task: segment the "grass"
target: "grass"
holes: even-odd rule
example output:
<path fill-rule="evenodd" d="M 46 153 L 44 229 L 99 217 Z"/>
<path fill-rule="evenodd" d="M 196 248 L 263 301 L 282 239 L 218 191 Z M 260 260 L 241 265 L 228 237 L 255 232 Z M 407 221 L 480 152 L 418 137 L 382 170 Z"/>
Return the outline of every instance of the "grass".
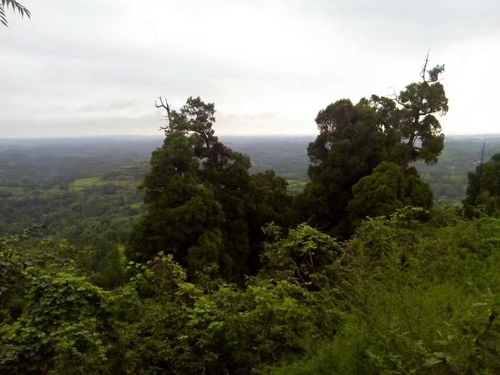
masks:
<path fill-rule="evenodd" d="M 79 192 L 87 188 L 95 186 L 101 186 L 108 185 L 121 186 L 123 187 L 131 185 L 136 185 L 136 182 L 132 181 L 118 180 L 104 180 L 99 177 L 92 177 L 88 178 L 84 178 L 76 180 L 70 184 L 69 189 L 72 192 Z"/>
<path fill-rule="evenodd" d="M 0 186 L 0 193 L 6 193 L 14 195 L 20 194 L 24 192 L 25 188 L 21 187 L 2 186 Z"/>
<path fill-rule="evenodd" d="M 132 204 L 131 203 L 130 208 L 136 210 L 140 210 L 143 204 L 141 203 L 143 202 L 137 202 Z"/>
<path fill-rule="evenodd" d="M 83 190 L 86 188 L 94 186 L 101 186 L 107 184 L 98 177 L 92 177 L 88 178 L 84 178 L 76 180 L 70 184 L 69 189 L 70 187 L 70 191 L 75 192 Z"/>

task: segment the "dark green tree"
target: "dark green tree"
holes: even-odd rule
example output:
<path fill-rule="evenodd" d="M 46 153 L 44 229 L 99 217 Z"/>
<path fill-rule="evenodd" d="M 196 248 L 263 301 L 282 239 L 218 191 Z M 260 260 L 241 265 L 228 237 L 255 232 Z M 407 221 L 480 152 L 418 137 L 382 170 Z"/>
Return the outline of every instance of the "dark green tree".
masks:
<path fill-rule="evenodd" d="M 376 108 L 367 100 L 363 99 L 355 106 L 349 99 L 342 99 L 328 106 L 319 112 L 316 121 L 320 133 L 314 142 L 309 145 L 308 152 L 311 163 L 308 173 L 311 180 L 297 201 L 297 206 L 302 212 L 301 221 L 308 220 L 313 226 L 318 226 L 327 231 L 332 230 L 335 235 L 348 235 L 347 205 L 352 196 L 352 186 L 363 177 L 369 175 L 377 165 L 388 158 L 386 140 L 378 124 Z"/>
<path fill-rule="evenodd" d="M 157 149 L 152 155 L 150 172 L 146 176 L 141 188 L 145 191 L 144 200 L 148 210 L 132 230 L 126 250 L 127 256 L 131 259 L 139 261 L 146 261 L 151 259 L 160 251 L 173 254 L 178 262 L 193 272 L 200 271 L 211 263 L 219 264 L 222 253 L 222 245 L 220 227 L 223 221 L 224 217 L 220 204 L 215 201 L 213 192 L 199 181 L 198 175 L 199 163 L 194 150 L 198 146 L 197 139 L 184 135 L 180 130 L 169 131 L 162 148 Z M 210 246 L 211 252 L 205 252 L 199 248 L 206 245 L 207 238 L 212 239 L 214 246 Z"/>
<path fill-rule="evenodd" d="M 191 276 L 209 266 L 217 265 L 224 280 L 242 282 L 245 274 L 254 274 L 258 271 L 260 254 L 264 237 L 261 228 L 268 222 L 275 221 L 282 225 L 286 224 L 286 212 L 290 206 L 290 199 L 286 192 L 286 182 L 271 172 L 251 176 L 249 172 L 251 164 L 247 156 L 232 150 L 219 141 L 214 132 L 215 112 L 214 104 L 204 102 L 199 98 L 188 98 L 187 102 L 179 111 L 171 110 L 170 105 L 162 99 L 155 105 L 166 110 L 168 122 L 164 129 L 166 137 L 162 148 L 155 151 L 151 160 L 151 169 L 142 186 L 145 191 L 144 199 L 148 212 L 137 224 L 131 234 L 127 252 L 129 258 L 143 262 L 151 259 L 160 251 L 174 255 L 174 259 L 187 269 Z"/>
<path fill-rule="evenodd" d="M 265 172 L 255 174 L 251 176 L 251 186 L 249 190 L 251 194 L 251 203 L 246 214 L 249 229 L 250 249 L 250 253 L 246 263 L 246 272 L 249 274 L 256 274 L 261 267 L 261 255 L 264 250 L 264 242 L 267 238 L 263 228 L 264 224 L 273 223 L 283 227 L 287 227 L 291 224 L 292 206 L 293 205 L 292 196 L 288 194 L 286 180 L 276 175 L 274 171 L 269 170 Z"/>
<path fill-rule="evenodd" d="M 439 65 L 427 71 L 428 55 L 421 74 L 422 82 L 407 85 L 404 90 L 392 98 L 373 96 L 369 99 L 362 99 L 355 106 L 349 99 L 343 99 L 331 104 L 319 112 L 316 118 L 319 134 L 315 141 L 308 146 L 308 153 L 311 163 L 309 174 L 311 181 L 297 200 L 300 221 L 306 221 L 338 236 L 347 237 L 354 233 L 348 217 L 347 207 L 353 196 L 352 187 L 362 178 L 371 174 L 375 167 L 385 161 L 397 164 L 403 173 L 416 176 L 412 166 L 415 161 L 422 160 L 428 163 L 435 163 L 443 148 L 444 137 L 441 133 L 441 127 L 436 115 L 448 112 L 448 102 L 442 85 L 439 81 L 439 76 L 444 70 L 444 65 Z"/>
<path fill-rule="evenodd" d="M 390 161 L 400 165 L 401 169 L 405 171 L 414 161 L 421 160 L 429 164 L 436 163 L 444 147 L 444 136 L 441 132 L 441 124 L 435 115 L 445 115 L 448 111 L 448 102 L 443 85 L 439 82 L 439 78 L 445 69 L 445 65 L 438 65 L 428 70 L 429 55 L 427 55 L 421 74 L 422 81 L 409 84 L 398 94 L 391 98 L 379 97 L 373 94 L 372 101 L 379 114 L 380 125 L 387 137 L 395 142 L 390 151 Z"/>
<path fill-rule="evenodd" d="M 182 132 L 193 140 L 193 151 L 199 165 L 197 172 L 198 180 L 212 192 L 215 200 L 220 206 L 224 215 L 224 220 L 219 226 L 223 239 L 224 251 L 220 265 L 223 277 L 228 280 L 237 281 L 243 280 L 243 275 L 254 272 L 255 262 L 249 260 L 257 257 L 262 236 L 252 236 L 255 232 L 260 230 L 264 222 L 251 220 L 257 216 L 257 199 L 261 199 L 256 192 L 256 186 L 252 181 L 249 171 L 251 165 L 249 157 L 234 151 L 227 147 L 214 135 L 215 109 L 214 104 L 206 104 L 199 98 L 189 98 L 186 105 L 178 112 L 167 110 L 167 115 L 172 121 L 167 133 L 177 130 Z M 166 103 L 162 104 L 167 107 Z"/>
<path fill-rule="evenodd" d="M 353 199 L 349 201 L 348 208 L 349 215 L 351 222 L 351 226 L 355 228 L 368 216 L 372 217 L 385 216 L 387 217 L 397 210 L 406 206 L 412 206 L 430 209 L 433 203 L 433 196 L 429 185 L 421 180 L 415 169 L 412 169 L 413 173 L 403 173 L 395 163 L 383 162 L 373 170 L 372 174 L 361 179 L 353 187 Z"/>
<path fill-rule="evenodd" d="M 463 202 L 464 212 L 466 217 L 471 218 L 477 217 L 483 214 L 494 216 L 500 215 L 500 153 L 494 155 L 488 162 L 479 164 L 476 168 L 475 172 L 469 172 L 468 177 L 468 184 L 466 192 L 466 197 Z"/>

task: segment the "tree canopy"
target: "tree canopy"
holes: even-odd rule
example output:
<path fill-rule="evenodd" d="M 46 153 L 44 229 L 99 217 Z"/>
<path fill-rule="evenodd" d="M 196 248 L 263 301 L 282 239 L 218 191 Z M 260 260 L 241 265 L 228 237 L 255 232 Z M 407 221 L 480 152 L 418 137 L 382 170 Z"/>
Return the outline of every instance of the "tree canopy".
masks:
<path fill-rule="evenodd" d="M 132 231 L 126 252 L 130 258 L 139 261 L 148 261 L 161 251 L 173 255 L 175 260 L 186 267 L 191 277 L 207 268 L 217 269 L 220 276 L 228 280 L 241 281 L 245 274 L 251 274 L 257 272 L 263 237 L 261 227 L 272 220 L 285 225 L 290 198 L 286 191 L 286 182 L 272 172 L 251 176 L 249 172 L 251 165 L 248 156 L 235 152 L 219 141 L 213 128 L 215 120 L 215 105 L 190 97 L 180 111 L 172 110 L 168 102 L 161 99 L 157 107 L 166 109 L 168 124 L 164 127 L 165 135 L 163 146 L 154 152 L 151 159 L 151 170 L 146 176 L 141 187 L 145 192 L 144 200 L 148 211 Z"/>
<path fill-rule="evenodd" d="M 391 162 L 398 166 L 402 173 L 416 175 L 411 165 L 420 159 L 428 163 L 435 163 L 443 148 L 444 137 L 436 115 L 448 112 L 448 102 L 442 85 L 439 81 L 439 76 L 444 70 L 444 65 L 439 65 L 427 71 L 428 56 L 421 73 L 422 82 L 408 84 L 398 95 L 391 98 L 372 95 L 370 99 L 363 98 L 355 105 L 348 99 L 341 99 L 320 110 L 316 118 L 319 134 L 314 142 L 310 144 L 307 151 L 311 162 L 309 169 L 310 182 L 299 199 L 299 206 L 302 212 L 299 221 L 308 221 L 336 235 L 349 238 L 355 227 L 348 219 L 348 206 L 353 197 L 353 187 L 364 177 L 369 176 L 381 162 Z M 389 204 L 385 211 L 395 206 Z"/>
<path fill-rule="evenodd" d="M 419 207 L 427 209 L 431 209 L 433 202 L 432 192 L 429 185 L 421 180 L 417 173 L 402 173 L 396 164 L 387 162 L 383 162 L 374 169 L 371 175 L 362 178 L 352 187 L 353 195 L 353 199 L 349 201 L 347 210 L 352 224 L 355 228 L 367 217 L 389 216 L 398 209 L 408 206 Z"/>

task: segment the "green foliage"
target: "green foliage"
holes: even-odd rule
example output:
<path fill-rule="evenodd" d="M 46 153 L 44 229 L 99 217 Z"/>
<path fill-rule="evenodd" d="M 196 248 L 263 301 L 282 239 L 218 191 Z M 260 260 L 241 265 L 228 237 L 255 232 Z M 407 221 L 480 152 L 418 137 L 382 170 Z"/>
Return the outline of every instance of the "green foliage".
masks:
<path fill-rule="evenodd" d="M 265 278 L 252 279 L 244 291 L 222 283 L 210 291 L 204 291 L 201 284 L 196 285 L 186 282 L 186 272 L 173 261 L 172 255 L 160 255 L 147 265 L 133 264 L 134 276 L 130 285 L 117 297 L 116 301 L 122 314 L 120 326 L 124 329 L 119 334 L 122 340 L 119 344 L 125 358 L 122 364 L 130 373 L 153 373 L 157 371 L 168 371 L 175 374 L 218 374 L 222 373 L 249 374 L 256 368 L 262 368 L 283 358 L 304 352 L 307 344 L 306 337 L 312 332 L 322 336 L 325 327 L 338 321 L 338 311 L 318 310 L 318 298 L 291 280 L 281 280 L 273 282 Z"/>
<path fill-rule="evenodd" d="M 25 273 L 28 280 L 26 287 L 22 312 L 18 318 L 0 327 L 0 367 L 3 373 L 45 373 L 49 371 L 54 373 L 79 374 L 83 370 L 97 373 L 107 371 L 107 348 L 104 342 L 105 336 L 111 334 L 107 329 L 107 316 L 105 298 L 102 291 L 92 285 L 84 278 L 78 277 L 66 272 L 55 274 L 41 274 L 39 269 L 28 267 Z"/>
<path fill-rule="evenodd" d="M 309 145 L 308 152 L 311 162 L 309 173 L 311 181 L 306 187 L 298 200 L 300 221 L 307 221 L 331 233 L 347 238 L 353 234 L 354 227 L 349 222 L 349 203 L 353 198 L 353 187 L 364 177 L 371 175 L 374 169 L 382 162 L 391 162 L 397 165 L 403 173 L 412 173 L 416 176 L 406 183 L 414 186 L 412 199 L 426 202 L 424 206 L 429 206 L 430 197 L 428 187 L 420 182 L 410 165 L 419 160 L 429 163 L 435 163 L 443 148 L 444 137 L 441 133 L 441 127 L 435 115 L 447 113 L 448 107 L 448 100 L 437 76 L 445 70 L 443 65 L 426 72 L 427 60 L 421 75 L 423 80 L 419 83 L 412 83 L 392 99 L 372 95 L 370 100 L 362 98 L 355 106 L 349 99 L 343 99 L 331 104 L 319 112 L 316 121 L 320 133 L 314 142 Z M 396 201 L 399 195 L 388 187 L 381 187 L 377 192 L 380 197 L 391 201 L 385 209 L 373 207 L 367 210 L 389 212 L 399 206 Z M 359 206 L 358 202 L 350 205 Z"/>
<path fill-rule="evenodd" d="M 65 241 L 46 240 L 22 242 L 22 238 L 3 238 L 1 250 L 2 323 L 0 330 L 0 369 L 2 373 L 41 373 L 64 374 L 82 373 L 263 374 L 273 373 L 310 374 L 389 374 L 412 373 L 430 374 L 471 373 L 497 374 L 500 369 L 498 323 L 500 284 L 498 274 L 500 267 L 500 224 L 497 219 L 464 220 L 447 211 L 434 218 L 422 207 L 406 207 L 390 215 L 363 221 L 350 242 L 341 242 L 305 224 L 287 232 L 275 224 L 267 225 L 261 272 L 240 288 L 211 277 L 217 268 L 206 267 L 194 277 L 175 261 L 175 255 L 162 253 L 145 263 L 129 262 L 127 273 L 131 279 L 113 286 L 99 287 L 93 268 L 115 252 L 105 243 L 83 248 Z M 210 246 L 218 240 L 207 235 L 206 242 L 197 250 L 211 253 Z"/>
<path fill-rule="evenodd" d="M 351 220 L 352 226 L 357 227 L 363 219 L 367 217 L 388 216 L 397 210 L 406 206 L 421 207 L 427 209 L 431 209 L 433 202 L 432 192 L 428 184 L 424 183 L 417 174 L 412 171 L 407 171 L 404 175 L 396 164 L 383 162 L 373 170 L 372 174 L 359 180 L 357 184 L 353 186 L 353 198 L 348 205 L 348 210 Z"/>
<path fill-rule="evenodd" d="M 111 289 L 122 285 L 125 281 L 125 258 L 116 244 L 110 241 L 100 239 L 96 239 L 92 245 L 79 250 L 77 257 L 77 264 L 81 273 L 88 275 L 94 284 L 105 289 Z"/>
<path fill-rule="evenodd" d="M 144 200 L 148 210 L 147 214 L 142 218 L 132 231 L 126 251 L 128 258 L 143 261 L 151 260 L 158 252 L 163 251 L 175 254 L 177 260 L 184 266 L 190 265 L 190 271 L 194 272 L 203 269 L 196 266 L 197 262 L 219 263 L 222 244 L 219 240 L 219 246 L 213 245 L 211 254 L 205 254 L 204 259 L 196 259 L 200 252 L 194 249 L 207 241 L 203 238 L 209 236 L 213 239 L 220 235 L 219 227 L 223 219 L 223 213 L 220 206 L 214 199 L 213 192 L 199 182 L 197 174 L 198 166 L 192 146 L 194 141 L 178 131 L 165 138 L 163 147 L 154 151 L 151 162 L 151 171 L 145 178 L 142 188 L 145 192 Z"/>
<path fill-rule="evenodd" d="M 219 277 L 242 284 L 244 275 L 257 273 L 259 266 L 259 256 L 264 238 L 261 229 L 264 224 L 273 221 L 283 225 L 288 221 L 291 199 L 286 192 L 287 182 L 270 171 L 250 176 L 249 171 L 251 165 L 248 157 L 234 151 L 222 144 L 214 134 L 215 109 L 213 104 L 205 103 L 199 98 L 188 98 L 187 102 L 179 111 L 171 110 L 168 103 L 157 106 L 167 109 L 168 125 L 164 128 L 166 136 L 162 147 L 154 152 L 151 159 L 151 169 L 145 178 L 141 188 L 145 191 L 144 201 L 148 211 L 132 230 L 126 250 L 127 256 L 132 260 L 144 262 L 151 259 L 161 251 L 174 255 L 174 259 L 187 269 L 190 277 L 200 273 L 206 267 L 219 270 Z"/>
<path fill-rule="evenodd" d="M 21 372 L 50 369 L 60 372 L 78 374 L 82 368 L 89 370 L 97 371 L 105 369 L 106 359 L 106 348 L 99 333 L 104 322 L 100 321 L 98 317 L 103 314 L 98 290 L 83 279 L 64 274 L 60 274 L 53 278 L 46 276 L 34 280 L 28 298 L 30 302 L 25 308 L 20 318 L 11 326 L 4 327 L 2 334 L 4 338 L 2 345 L 5 351 L 3 366 L 7 371 L 15 369 L 17 373 Z"/>
<path fill-rule="evenodd" d="M 340 266 L 339 262 L 341 247 L 333 238 L 314 229 L 309 226 L 302 224 L 290 232 L 286 238 L 266 244 L 266 248 L 262 256 L 264 260 L 264 274 L 268 277 L 274 279 L 281 279 L 296 282 L 309 289 L 316 290 L 331 283 L 338 282 L 341 277 Z M 272 225 L 266 228 L 267 233 L 280 237 L 281 229 Z"/>
<path fill-rule="evenodd" d="M 397 163 L 403 168 L 407 167 L 409 163 L 419 160 L 423 160 L 427 163 L 436 163 L 437 159 L 444 147 L 444 136 L 441 132 L 441 126 L 435 114 L 445 115 L 448 110 L 448 101 L 443 86 L 439 81 L 439 75 L 445 71 L 444 65 L 439 65 L 427 71 L 428 55 L 421 73 L 422 82 L 408 84 L 396 97 L 395 102 L 399 105 L 392 118 L 388 120 L 391 125 L 391 133 L 397 137 L 398 143 L 392 154 L 392 160 Z M 379 104 L 384 111 L 388 108 L 386 99 L 374 96 L 373 100 Z M 390 103 L 389 108 L 395 108 Z"/>
<path fill-rule="evenodd" d="M 28 280 L 25 270 L 26 266 L 24 260 L 17 251 L 11 247 L 20 239 L 15 238 L 0 238 L 0 324 L 10 320 L 12 313 L 16 314 L 16 310 L 20 305 L 19 296 L 23 292 L 26 287 Z"/>
<path fill-rule="evenodd" d="M 466 217 L 470 218 L 479 217 L 483 215 L 492 216 L 498 216 L 500 213 L 500 154 L 495 154 L 488 162 L 479 164 L 476 168 L 475 173 L 469 171 L 468 178 L 468 184 L 466 193 L 466 197 L 463 202 L 464 210 Z"/>
<path fill-rule="evenodd" d="M 350 285 L 353 285 L 351 297 L 347 301 L 350 307 L 337 334 L 328 340 L 310 347 L 309 354 L 302 360 L 276 368 L 274 374 L 402 374 L 460 374 L 471 373 L 494 374 L 500 370 L 498 313 L 500 285 L 497 278 L 500 259 L 498 236 L 499 221 L 483 220 L 472 223 L 456 218 L 454 224 L 437 228 L 419 221 L 422 209 L 414 208 L 397 212 L 390 219 L 380 218 L 365 221 L 360 227 L 355 238 L 347 244 L 351 257 Z"/>
<path fill-rule="evenodd" d="M 335 233 L 343 235 L 347 234 L 346 225 L 346 210 L 348 201 L 352 198 L 351 188 L 359 179 L 369 174 L 386 156 L 383 134 L 379 131 L 374 108 L 364 99 L 354 106 L 349 100 L 345 99 L 336 102 L 319 112 L 316 120 L 320 133 L 315 142 L 310 144 L 308 148 L 308 154 L 311 160 L 309 171 L 311 183 L 307 185 L 302 195 L 298 201 L 299 208 L 302 212 L 302 219 L 306 220 L 310 219 L 311 223 L 322 227 L 328 230 L 336 228 Z"/>

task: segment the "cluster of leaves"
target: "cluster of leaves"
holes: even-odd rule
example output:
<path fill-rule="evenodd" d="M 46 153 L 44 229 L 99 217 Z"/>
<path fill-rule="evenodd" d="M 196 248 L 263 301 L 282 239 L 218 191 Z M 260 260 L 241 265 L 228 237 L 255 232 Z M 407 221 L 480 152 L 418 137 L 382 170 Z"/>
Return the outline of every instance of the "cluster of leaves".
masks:
<path fill-rule="evenodd" d="M 41 252 L 27 251 L 18 243 L 1 248 L 2 300 L 2 319 L 0 331 L 0 368 L 5 374 L 30 373 L 75 374 L 80 373 L 132 373 L 217 374 L 224 373 L 249 374 L 254 370 L 264 371 L 269 365 L 305 352 L 312 334 L 316 337 L 325 337 L 335 329 L 339 321 L 339 310 L 333 307 L 334 301 L 319 288 L 315 291 L 283 268 L 281 246 L 270 245 L 266 252 L 267 266 L 260 275 L 248 280 L 245 289 L 209 278 L 201 279 L 195 284 L 188 281 L 186 271 L 168 255 L 161 254 L 144 264 L 129 262 L 127 272 L 131 279 L 108 292 L 93 283 L 90 270 L 84 270 L 78 249 L 68 243 L 55 243 L 45 240 L 39 244 Z M 286 247 L 296 255 L 311 252 L 310 243 L 334 242 L 311 228 L 304 226 L 296 230 Z M 338 261 L 336 257 L 329 257 L 330 262 L 323 262 L 322 269 Z M 339 267 L 331 267 L 330 274 L 339 273 Z M 308 274 L 313 280 L 315 271 L 311 269 Z"/>
<path fill-rule="evenodd" d="M 383 162 L 374 169 L 371 175 L 362 178 L 352 187 L 353 198 L 349 201 L 347 209 L 349 213 L 351 222 L 356 228 L 362 220 L 368 216 L 376 217 L 381 216 L 389 216 L 397 210 L 407 206 L 422 207 L 420 208 L 431 209 L 433 204 L 433 196 L 429 185 L 420 179 L 415 169 L 411 169 L 404 173 L 395 164 L 387 162 Z"/>
<path fill-rule="evenodd" d="M 498 231 L 500 227 L 498 220 L 482 219 L 472 223 L 449 215 L 447 225 L 438 225 L 433 219 L 424 225 L 421 221 L 423 210 L 406 209 L 388 218 L 371 219 L 362 223 L 356 235 L 346 246 L 351 255 L 349 281 L 352 286 L 346 303 L 349 307 L 336 334 L 327 340 L 311 346 L 304 359 L 273 368 L 272 374 L 488 374 L 497 374 L 500 370 L 500 326 L 498 320 L 500 309 L 500 285 L 498 281 L 498 270 L 500 259 Z"/>
<path fill-rule="evenodd" d="M 33 248 L 32 240 L 25 244 L 25 236 L 3 239 L 0 243 L 0 274 L 2 275 L 0 315 L 0 367 L 3 373 L 9 374 L 26 373 L 46 373 L 77 374 L 83 371 L 98 373 L 106 372 L 108 368 L 106 340 L 109 333 L 105 292 L 91 282 L 89 278 L 78 275 L 83 271 L 78 264 L 78 253 L 76 248 L 65 241 L 59 242 L 48 240 L 43 241 Z"/>

